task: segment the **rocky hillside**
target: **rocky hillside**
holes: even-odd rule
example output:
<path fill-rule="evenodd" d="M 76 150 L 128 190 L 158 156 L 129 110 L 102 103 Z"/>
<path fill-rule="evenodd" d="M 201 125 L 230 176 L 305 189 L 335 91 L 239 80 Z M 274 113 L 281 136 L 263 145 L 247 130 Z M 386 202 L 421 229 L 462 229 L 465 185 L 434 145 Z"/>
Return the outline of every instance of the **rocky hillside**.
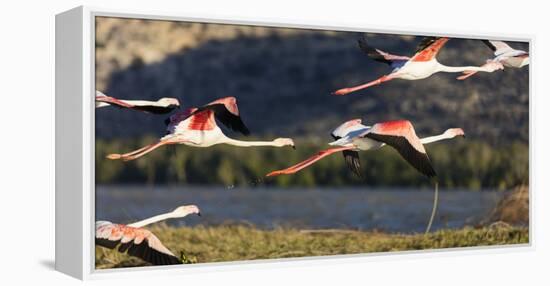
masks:
<path fill-rule="evenodd" d="M 369 81 L 391 71 L 388 66 L 371 60 L 358 49 L 356 42 L 360 34 L 354 33 L 174 22 L 101 18 L 97 20 L 96 56 L 97 88 L 114 97 L 125 98 L 156 99 L 162 97 L 177 97 L 186 106 L 200 105 L 219 97 L 237 96 L 243 118 L 255 135 L 274 134 L 285 136 L 313 136 L 329 139 L 328 133 L 344 120 L 360 117 L 367 123 L 403 118 L 413 121 L 420 135 L 440 132 L 449 127 L 463 127 L 469 137 L 492 143 L 515 141 L 528 142 L 529 102 L 529 75 L 528 68 L 499 71 L 491 74 L 481 73 L 463 82 L 455 80 L 456 74 L 438 74 L 421 81 L 398 80 L 344 97 L 332 97 L 329 93 L 339 88 Z M 104 108 L 96 112 L 97 136 L 101 138 L 134 137 L 150 134 L 162 134 L 164 117 Z M 481 65 L 493 53 L 479 40 L 452 39 L 437 57 L 443 63 L 450 65 Z M 394 54 L 411 55 L 420 38 L 379 34 L 368 34 L 370 44 Z M 514 47 L 527 50 L 528 46 L 523 43 L 510 43 Z"/>

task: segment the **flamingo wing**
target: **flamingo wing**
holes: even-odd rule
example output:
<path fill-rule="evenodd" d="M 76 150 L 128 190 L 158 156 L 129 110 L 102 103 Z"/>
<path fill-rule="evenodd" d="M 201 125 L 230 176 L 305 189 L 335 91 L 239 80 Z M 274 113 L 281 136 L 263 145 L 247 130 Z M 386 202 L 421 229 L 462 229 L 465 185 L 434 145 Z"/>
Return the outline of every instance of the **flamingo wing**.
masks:
<path fill-rule="evenodd" d="M 343 137 L 350 136 L 353 132 L 358 131 L 366 127 L 361 124 L 362 120 L 360 119 L 352 119 L 342 124 L 334 130 L 331 134 L 334 140 L 338 140 Z M 347 150 L 343 150 L 342 153 L 344 157 L 346 163 L 350 170 L 359 177 L 362 177 L 362 173 L 360 163 L 359 154 L 357 151 Z"/>
<path fill-rule="evenodd" d="M 405 56 L 394 55 L 380 50 L 372 47 L 366 41 L 365 37 L 361 37 L 358 41 L 359 48 L 364 52 L 372 59 L 379 62 L 385 63 L 393 67 L 397 65 L 401 65 L 410 59 L 409 57 Z"/>
<path fill-rule="evenodd" d="M 353 149 L 355 147 L 339 147 L 323 150 L 314 155 L 307 159 L 299 163 L 285 169 L 271 172 L 265 176 L 270 177 L 275 176 L 283 174 L 293 174 L 309 166 L 327 156 L 332 154 L 336 152 Z"/>
<path fill-rule="evenodd" d="M 131 227 L 124 225 L 107 222 L 101 222 L 96 222 L 96 236 L 95 240 L 96 244 L 110 249 L 114 249 L 118 246 L 118 251 L 141 259 L 154 265 L 162 265 L 183 264 L 171 251 L 167 249 L 153 233 L 145 229 Z"/>
<path fill-rule="evenodd" d="M 249 135 L 250 133 L 249 129 L 245 125 L 240 116 L 237 104 L 235 97 L 226 97 L 214 101 L 202 107 L 200 107 L 193 113 L 190 115 L 206 110 L 210 110 L 214 112 L 216 118 L 223 124 L 230 129 L 234 131 L 242 133 L 244 135 Z"/>
<path fill-rule="evenodd" d="M 342 151 L 346 164 L 351 171 L 360 178 L 364 177 L 363 176 L 362 174 L 360 161 L 359 154 L 357 151 L 347 150 L 343 150 L 345 151 Z"/>
<path fill-rule="evenodd" d="M 396 149 L 403 158 L 416 169 L 421 173 L 429 177 L 434 177 L 437 175 L 433 167 L 424 147 L 417 136 L 411 123 L 406 120 L 399 120 L 397 121 L 393 121 L 375 124 L 370 130 L 366 132 L 363 136 L 386 144 Z"/>
<path fill-rule="evenodd" d="M 108 96 L 99 91 L 96 91 L 96 99 L 95 97 L 96 102 L 103 102 L 112 105 L 122 108 L 132 108 L 135 106 L 122 101 L 117 99 L 113 97 Z"/>
<path fill-rule="evenodd" d="M 504 42 L 500 41 L 487 40 L 483 40 L 483 44 L 484 43 L 493 51 L 495 56 L 498 56 L 504 53 L 514 51 L 514 49 Z"/>
<path fill-rule="evenodd" d="M 139 105 L 135 104 L 132 109 L 154 114 L 165 114 L 169 113 L 174 110 L 174 109 L 178 107 L 174 105 L 165 106 L 149 105 Z"/>
<path fill-rule="evenodd" d="M 440 50 L 443 46 L 449 39 L 444 37 L 424 37 L 418 45 L 414 56 L 410 59 L 413 61 L 428 61 L 434 59 L 437 55 Z"/>
<path fill-rule="evenodd" d="M 244 135 L 250 135 L 250 132 L 238 114 L 236 115 L 229 111 L 224 104 L 213 104 L 198 108 L 197 112 L 208 110 L 212 110 L 216 118 L 223 124 L 230 129 L 234 131 L 242 133 Z"/>
<path fill-rule="evenodd" d="M 175 105 L 161 106 L 156 104 L 156 102 L 133 100 L 132 103 L 109 96 L 106 95 L 99 91 L 96 91 L 96 102 L 103 102 L 121 108 L 127 108 L 136 110 L 148 113 L 159 114 L 165 114 L 170 112 L 179 106 Z"/>
<path fill-rule="evenodd" d="M 190 108 L 186 110 L 175 114 L 171 116 L 164 121 L 167 126 L 167 134 L 172 134 L 183 133 L 190 130 L 203 131 L 216 129 L 217 125 L 214 118 L 214 111 L 207 109 L 200 111 L 196 108 Z"/>

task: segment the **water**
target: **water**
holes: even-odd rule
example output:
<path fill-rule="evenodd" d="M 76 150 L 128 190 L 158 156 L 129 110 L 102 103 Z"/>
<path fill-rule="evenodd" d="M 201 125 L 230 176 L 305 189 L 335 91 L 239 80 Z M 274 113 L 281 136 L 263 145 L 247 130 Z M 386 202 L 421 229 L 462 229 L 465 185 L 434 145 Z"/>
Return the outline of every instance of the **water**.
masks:
<path fill-rule="evenodd" d="M 278 227 L 291 227 L 305 229 L 338 228 L 369 230 L 375 229 L 393 232 L 420 232 L 424 231 L 431 212 L 434 191 L 420 191 L 409 189 L 399 190 L 371 189 L 367 190 L 351 189 L 325 190 L 239 189 L 190 187 L 98 186 L 96 190 L 96 219 L 121 223 L 128 223 L 173 210 L 177 206 L 188 204 L 196 204 L 201 208 L 202 217 L 194 216 L 166 221 L 171 225 L 218 225 L 224 223 L 245 223 L 268 229 Z M 505 193 L 490 191 L 477 192 L 454 190 L 442 190 L 440 194 L 438 212 L 432 229 L 449 228 L 458 228 L 468 225 L 474 224 L 487 215 Z"/>

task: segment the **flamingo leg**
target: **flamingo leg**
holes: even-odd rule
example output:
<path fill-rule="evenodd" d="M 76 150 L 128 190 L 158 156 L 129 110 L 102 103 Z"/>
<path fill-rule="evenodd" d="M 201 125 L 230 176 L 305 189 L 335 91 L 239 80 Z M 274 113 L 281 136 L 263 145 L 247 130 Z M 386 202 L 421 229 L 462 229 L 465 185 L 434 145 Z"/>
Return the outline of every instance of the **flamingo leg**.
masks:
<path fill-rule="evenodd" d="M 340 147 L 336 148 L 328 149 L 321 151 L 309 158 L 299 163 L 285 169 L 281 170 L 273 171 L 266 175 L 268 177 L 277 176 L 283 174 L 292 174 L 297 172 L 311 165 L 317 161 L 323 158 L 336 152 L 353 149 L 356 147 L 352 146 L 349 146 L 347 147 Z"/>
<path fill-rule="evenodd" d="M 393 77 L 387 75 L 379 78 L 373 81 L 360 85 L 353 87 L 343 88 L 336 91 L 331 94 L 333 95 L 337 95 L 341 96 L 342 95 L 346 95 L 352 92 L 353 92 L 373 86 L 378 85 L 382 83 L 393 79 Z"/>
<path fill-rule="evenodd" d="M 127 156 L 133 155 L 137 153 L 141 152 L 146 149 L 158 143 L 153 143 L 143 147 L 127 153 L 121 154 L 114 153 L 112 154 L 107 155 L 107 158 L 113 160 L 121 159 L 122 157 Z"/>
<path fill-rule="evenodd" d="M 124 161 L 128 161 L 137 159 L 150 152 L 162 146 L 172 144 L 176 144 L 179 142 L 177 141 L 167 140 L 165 141 L 161 141 L 147 145 L 139 149 L 135 150 L 134 151 L 122 154 L 108 154 L 107 158 L 112 160 L 121 159 Z"/>
<path fill-rule="evenodd" d="M 464 74 L 456 78 L 458 80 L 464 80 L 472 76 L 477 73 L 477 71 L 473 71 L 469 72 L 467 71 L 465 72 L 464 73 Z"/>

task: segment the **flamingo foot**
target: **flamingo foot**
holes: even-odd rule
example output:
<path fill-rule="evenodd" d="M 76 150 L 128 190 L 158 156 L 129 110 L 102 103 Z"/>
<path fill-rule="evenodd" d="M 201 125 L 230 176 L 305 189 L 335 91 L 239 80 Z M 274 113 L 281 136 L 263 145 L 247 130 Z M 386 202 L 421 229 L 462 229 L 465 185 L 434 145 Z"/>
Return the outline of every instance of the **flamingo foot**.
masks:
<path fill-rule="evenodd" d="M 332 95 L 339 96 L 348 95 L 346 94 L 350 93 L 354 91 L 350 88 L 344 88 L 340 89 L 331 93 Z"/>
<path fill-rule="evenodd" d="M 105 157 L 112 160 L 122 159 L 120 158 L 124 157 L 120 154 L 110 154 Z"/>
<path fill-rule="evenodd" d="M 294 173 L 292 172 L 286 172 L 283 170 L 279 170 L 277 171 L 273 171 L 267 174 L 266 177 L 272 177 L 284 174 Z"/>

